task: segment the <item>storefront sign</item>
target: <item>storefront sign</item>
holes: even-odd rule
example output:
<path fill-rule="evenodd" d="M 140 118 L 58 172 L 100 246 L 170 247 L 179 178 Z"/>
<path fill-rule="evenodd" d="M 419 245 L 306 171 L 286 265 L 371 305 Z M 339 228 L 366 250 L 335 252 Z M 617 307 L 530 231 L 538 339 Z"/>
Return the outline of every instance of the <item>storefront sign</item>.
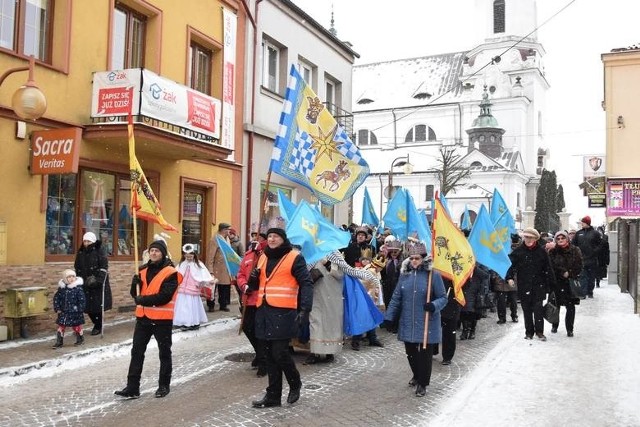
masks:
<path fill-rule="evenodd" d="M 607 216 L 629 216 L 636 217 L 640 216 L 640 178 L 631 178 L 627 179 L 609 179 L 607 182 Z"/>
<path fill-rule="evenodd" d="M 176 126 L 184 130 L 178 134 L 204 142 L 212 142 L 216 139 L 220 139 L 221 115 L 221 101 L 160 76 L 146 69 L 126 69 L 128 70 L 97 72 L 94 75 L 91 117 L 110 117 L 131 115 L 140 115 Z M 153 125 L 153 120 L 147 123 Z"/>
<path fill-rule="evenodd" d="M 36 175 L 77 173 L 78 167 L 82 129 L 73 127 L 75 128 L 68 128 L 40 131 L 33 131 L 31 138 L 31 152 L 30 173 Z"/>
<path fill-rule="evenodd" d="M 588 194 L 588 207 L 591 208 L 605 208 L 606 206 L 606 194 L 604 193 L 592 193 Z"/>
<path fill-rule="evenodd" d="M 597 155 L 591 155 L 589 156 L 583 156 L 583 175 L 585 180 L 591 178 L 599 176 L 606 176 L 605 165 L 605 156 Z"/>
<path fill-rule="evenodd" d="M 236 49 L 237 27 L 237 17 L 235 13 L 223 7 L 224 38 L 223 65 L 223 104 L 222 127 L 222 137 L 221 142 L 226 148 L 234 148 L 235 130 L 235 77 L 235 61 Z"/>

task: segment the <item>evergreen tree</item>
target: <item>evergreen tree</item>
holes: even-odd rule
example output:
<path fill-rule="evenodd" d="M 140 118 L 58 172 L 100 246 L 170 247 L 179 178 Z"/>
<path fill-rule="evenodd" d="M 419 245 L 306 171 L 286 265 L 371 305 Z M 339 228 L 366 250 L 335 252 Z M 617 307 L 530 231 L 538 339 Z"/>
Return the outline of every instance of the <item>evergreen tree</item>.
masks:
<path fill-rule="evenodd" d="M 534 222 L 535 228 L 542 233 L 543 232 L 556 231 L 559 227 L 560 223 L 557 209 L 558 205 L 558 192 L 557 181 L 555 171 L 547 171 L 546 169 L 542 171 L 540 183 L 536 196 L 536 214 Z M 564 204 L 564 197 L 562 194 L 561 199 Z"/>
<path fill-rule="evenodd" d="M 556 211 L 557 213 L 562 212 L 562 211 L 566 206 L 564 197 L 564 193 L 562 184 L 561 183 L 558 187 L 556 199 Z"/>

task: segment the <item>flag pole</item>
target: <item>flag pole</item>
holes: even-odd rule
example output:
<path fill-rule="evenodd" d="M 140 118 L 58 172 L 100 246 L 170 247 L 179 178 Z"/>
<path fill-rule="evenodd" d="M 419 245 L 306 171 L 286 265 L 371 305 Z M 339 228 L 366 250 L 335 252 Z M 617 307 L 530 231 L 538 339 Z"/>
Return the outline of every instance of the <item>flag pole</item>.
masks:
<path fill-rule="evenodd" d="M 436 235 L 435 222 L 438 214 L 435 201 L 439 196 L 437 190 L 436 192 L 433 204 L 433 211 L 431 227 L 432 240 L 431 243 L 431 255 L 433 259 L 435 248 Z M 429 312 L 425 310 L 425 326 L 424 330 L 422 347 L 426 350 L 428 335 Z M 426 300 L 427 305 L 430 302 L 432 283 L 433 268 L 431 268 L 429 272 L 427 289 Z"/>
<path fill-rule="evenodd" d="M 134 208 L 132 209 L 133 215 L 133 226 L 134 248 L 134 269 L 136 275 L 138 271 L 138 251 L 137 228 L 137 218 L 136 209 Z M 140 295 L 140 288 L 138 284 L 136 287 L 136 295 Z"/>

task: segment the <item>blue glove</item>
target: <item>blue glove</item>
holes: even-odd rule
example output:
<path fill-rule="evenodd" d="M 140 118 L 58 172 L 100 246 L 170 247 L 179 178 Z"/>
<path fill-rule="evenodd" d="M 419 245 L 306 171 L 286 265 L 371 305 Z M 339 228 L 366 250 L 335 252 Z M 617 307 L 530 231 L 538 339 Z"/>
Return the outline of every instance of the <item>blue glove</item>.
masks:
<path fill-rule="evenodd" d="M 423 307 L 424 311 L 432 313 L 435 312 L 436 307 L 435 306 L 432 302 L 428 302 L 430 303 L 425 303 Z"/>

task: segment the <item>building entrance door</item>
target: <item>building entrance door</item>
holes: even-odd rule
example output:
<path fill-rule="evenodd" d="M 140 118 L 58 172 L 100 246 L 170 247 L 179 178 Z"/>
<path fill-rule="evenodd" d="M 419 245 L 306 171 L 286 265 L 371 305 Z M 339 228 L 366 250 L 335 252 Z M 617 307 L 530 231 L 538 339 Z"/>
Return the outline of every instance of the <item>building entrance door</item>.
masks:
<path fill-rule="evenodd" d="M 189 243 L 193 244 L 200 258 L 202 257 L 205 242 L 204 237 L 205 226 L 204 221 L 206 216 L 205 205 L 206 190 L 204 188 L 192 187 L 185 187 L 183 201 L 182 241 L 182 245 Z"/>

